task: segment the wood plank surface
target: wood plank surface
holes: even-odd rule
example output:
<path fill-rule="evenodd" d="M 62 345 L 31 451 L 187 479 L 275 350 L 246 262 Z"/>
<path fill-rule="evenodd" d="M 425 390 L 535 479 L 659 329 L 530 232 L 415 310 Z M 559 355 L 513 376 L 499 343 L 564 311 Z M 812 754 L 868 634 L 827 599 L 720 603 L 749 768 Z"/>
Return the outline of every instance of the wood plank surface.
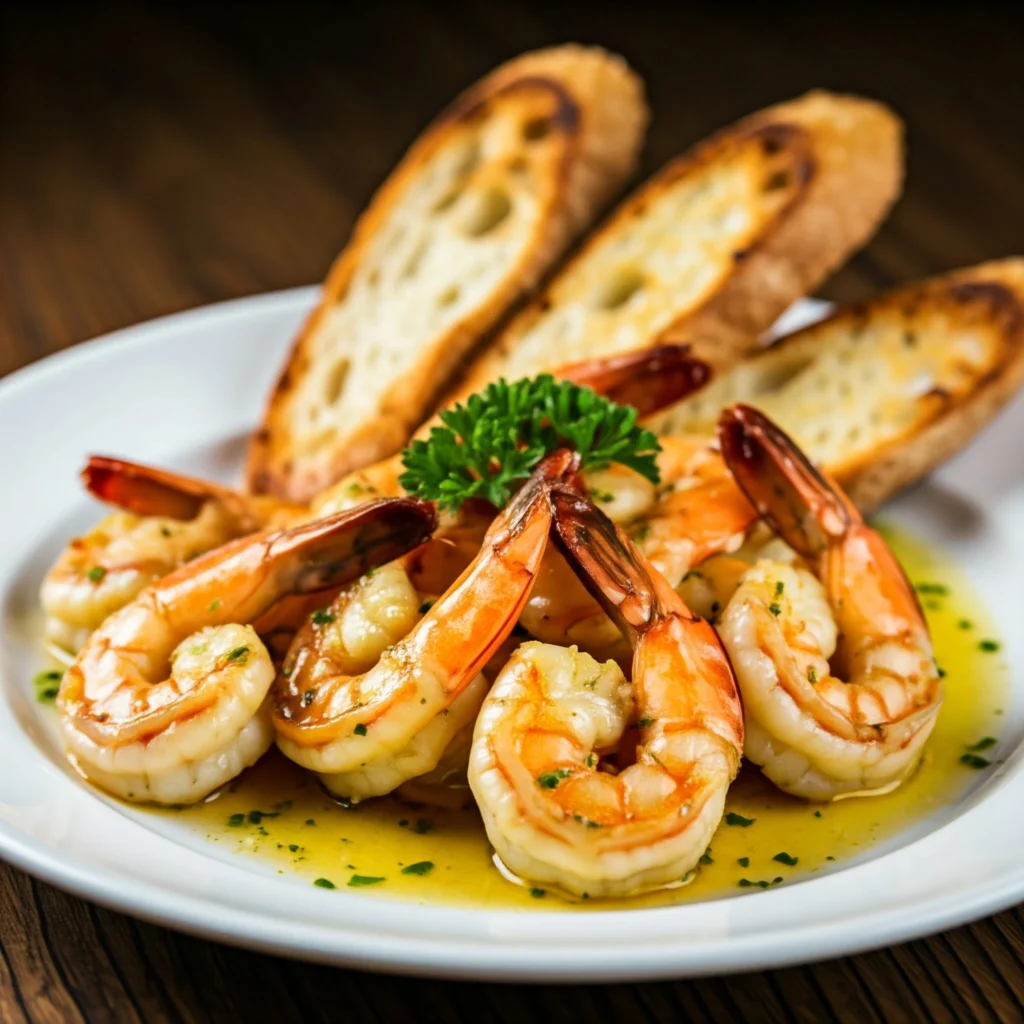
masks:
<path fill-rule="evenodd" d="M 909 148 L 907 193 L 877 237 L 826 285 L 824 296 L 843 300 L 864 297 L 881 287 L 1024 249 L 1024 38 L 1020 17 L 979 3 L 959 6 L 632 4 L 463 0 L 452 4 L 109 5 L 41 4 L 5 7 L 0 36 L 0 375 L 100 333 L 176 310 L 319 280 L 370 193 L 415 134 L 459 89 L 517 51 L 566 39 L 598 42 L 624 53 L 646 78 L 655 115 L 644 160 L 644 173 L 734 117 L 815 86 L 861 91 L 889 102 L 907 119 Z M 838 961 L 721 979 L 596 987 L 520 986 L 395 979 L 286 961 L 191 938 L 87 904 L 0 864 L 0 1021 L 521 1021 L 1014 1021 L 1024 1019 L 1024 916 L 1020 907 L 946 934 Z"/>

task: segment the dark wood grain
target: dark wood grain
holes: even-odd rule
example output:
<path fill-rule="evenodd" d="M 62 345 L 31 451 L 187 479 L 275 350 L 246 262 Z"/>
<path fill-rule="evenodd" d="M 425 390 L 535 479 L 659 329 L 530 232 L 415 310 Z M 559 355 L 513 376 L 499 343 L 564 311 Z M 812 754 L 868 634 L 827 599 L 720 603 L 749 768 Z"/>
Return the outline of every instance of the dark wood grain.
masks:
<path fill-rule="evenodd" d="M 873 94 L 894 106 L 907 120 L 910 148 L 907 193 L 877 237 L 826 285 L 825 296 L 859 299 L 883 286 L 1024 249 L 1024 41 L 1020 21 L 982 5 L 888 9 L 871 5 L 761 6 L 596 3 L 553 5 L 515 0 L 450 5 L 224 5 L 184 10 L 170 6 L 35 5 L 6 9 L 0 37 L 0 375 L 100 333 L 185 307 L 319 280 L 367 197 L 420 127 L 460 88 L 515 52 L 567 38 L 601 43 L 625 53 L 646 78 L 655 115 L 644 163 L 647 172 L 711 130 L 750 110 L 818 85 Z M 187 937 L 82 902 L 0 865 L 0 1021 L 521 1021 L 1011 1021 L 1024 1019 L 1024 919 L 1020 907 L 945 935 L 834 962 L 722 979 L 601 987 L 509 986 L 394 979 L 285 961 Z"/>

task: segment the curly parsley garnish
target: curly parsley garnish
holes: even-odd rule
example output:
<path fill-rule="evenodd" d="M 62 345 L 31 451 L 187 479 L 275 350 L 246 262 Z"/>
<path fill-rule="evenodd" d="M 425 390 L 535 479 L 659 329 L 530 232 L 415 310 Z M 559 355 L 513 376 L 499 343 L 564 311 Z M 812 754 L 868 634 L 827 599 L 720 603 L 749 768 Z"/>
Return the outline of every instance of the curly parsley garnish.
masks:
<path fill-rule="evenodd" d="M 405 471 L 399 481 L 409 494 L 437 502 L 440 507 L 454 510 L 471 497 L 485 499 L 500 508 L 507 503 L 516 486 L 525 480 L 546 455 L 564 446 L 579 452 L 583 468 L 600 469 L 614 463 L 625 464 L 656 484 L 660 480 L 655 458 L 661 449 L 654 434 L 638 426 L 636 409 L 613 403 L 592 390 L 545 374 L 510 384 L 503 379 L 439 414 L 443 426 L 432 428 L 428 440 L 415 440 L 401 453 Z"/>

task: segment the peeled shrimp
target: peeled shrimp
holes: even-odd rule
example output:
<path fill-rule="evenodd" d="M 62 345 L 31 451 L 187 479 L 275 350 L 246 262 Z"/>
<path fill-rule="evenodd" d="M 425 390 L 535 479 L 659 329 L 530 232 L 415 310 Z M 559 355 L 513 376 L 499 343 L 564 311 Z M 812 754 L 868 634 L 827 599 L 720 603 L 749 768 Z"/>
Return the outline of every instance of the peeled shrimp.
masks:
<path fill-rule="evenodd" d="M 723 814 L 726 792 L 738 769 L 743 741 L 742 719 L 735 682 L 725 653 L 711 625 L 691 614 L 662 575 L 596 507 L 581 496 L 557 490 L 553 496 L 555 533 L 574 564 L 629 637 L 634 651 L 631 683 L 613 661 L 602 665 L 583 652 L 535 642 L 523 644 L 497 679 L 477 720 L 468 777 L 500 864 L 520 880 L 550 885 L 577 896 L 619 896 L 682 884 L 695 868 Z M 627 755 L 635 741 L 632 764 Z"/>
<path fill-rule="evenodd" d="M 255 761 L 274 740 L 266 698 L 276 670 L 252 623 L 281 598 L 344 584 L 380 560 L 392 559 L 425 539 L 435 523 L 433 508 L 410 498 L 379 503 L 289 531 L 271 531 L 239 539 L 182 567 L 140 593 L 94 631 L 63 679 L 58 698 L 59 721 L 70 759 L 85 778 L 127 800 L 188 804 L 201 799 Z"/>
<path fill-rule="evenodd" d="M 914 771 L 941 706 L 943 693 L 924 616 L 902 568 L 879 534 L 868 526 L 837 486 L 815 470 L 787 436 L 755 409 L 738 405 L 723 412 L 718 426 L 723 451 L 735 478 L 768 523 L 800 558 L 763 558 L 745 573 L 721 620 L 720 631 L 735 668 L 744 701 L 747 731 L 746 753 L 777 786 L 794 795 L 815 800 L 889 791 Z"/>
<path fill-rule="evenodd" d="M 39 597 L 46 617 L 45 632 L 49 643 L 74 654 L 106 617 L 132 600 L 145 587 L 202 554 L 263 526 L 288 522 L 290 507 L 260 499 L 249 499 L 219 485 L 117 459 L 93 455 L 81 475 L 88 491 L 118 508 L 90 532 L 71 541 L 45 576 Z"/>
<path fill-rule="evenodd" d="M 481 669 L 514 628 L 546 547 L 551 518 L 548 494 L 551 485 L 575 472 L 579 460 L 566 451 L 548 457 L 488 530 L 477 556 L 457 581 L 428 608 L 418 608 L 418 595 L 402 567 L 390 567 L 361 584 L 354 601 L 347 597 L 297 634 L 276 686 L 274 723 L 280 749 L 292 760 L 320 774 L 327 788 L 353 800 L 389 792 L 405 780 L 434 771 L 455 737 L 474 719 L 487 687 Z"/>

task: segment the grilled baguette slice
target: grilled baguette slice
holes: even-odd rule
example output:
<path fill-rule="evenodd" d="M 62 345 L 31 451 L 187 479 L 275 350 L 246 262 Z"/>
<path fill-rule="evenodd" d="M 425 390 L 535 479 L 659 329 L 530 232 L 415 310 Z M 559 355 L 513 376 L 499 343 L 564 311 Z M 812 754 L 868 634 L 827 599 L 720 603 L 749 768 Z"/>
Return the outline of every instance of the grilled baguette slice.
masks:
<path fill-rule="evenodd" d="M 903 171 L 902 124 L 886 107 L 869 100 L 817 91 L 761 111 L 720 132 L 672 162 L 630 196 L 473 365 L 456 392 L 462 396 L 501 376 L 511 380 L 577 361 L 661 343 L 690 342 L 696 355 L 717 369 L 732 364 L 793 301 L 812 289 L 872 235 L 901 190 Z"/>
<path fill-rule="evenodd" d="M 1024 258 L 1011 258 L 984 264 L 898 289 L 867 303 L 839 309 L 826 320 L 786 336 L 762 352 L 747 357 L 700 392 L 657 417 L 653 426 L 662 433 L 712 432 L 720 409 L 737 400 L 759 407 L 793 436 L 810 456 L 835 476 L 862 510 L 870 510 L 953 455 L 981 431 L 1024 382 Z"/>
<path fill-rule="evenodd" d="M 634 171 L 648 118 L 642 83 L 622 59 L 597 48 L 565 45 L 524 55 L 502 66 L 466 92 L 423 133 L 376 194 L 325 280 L 321 301 L 302 330 L 270 398 L 263 422 L 248 451 L 248 479 L 251 490 L 304 500 L 349 471 L 397 451 L 432 408 L 457 367 L 486 332 L 524 296 Z"/>

